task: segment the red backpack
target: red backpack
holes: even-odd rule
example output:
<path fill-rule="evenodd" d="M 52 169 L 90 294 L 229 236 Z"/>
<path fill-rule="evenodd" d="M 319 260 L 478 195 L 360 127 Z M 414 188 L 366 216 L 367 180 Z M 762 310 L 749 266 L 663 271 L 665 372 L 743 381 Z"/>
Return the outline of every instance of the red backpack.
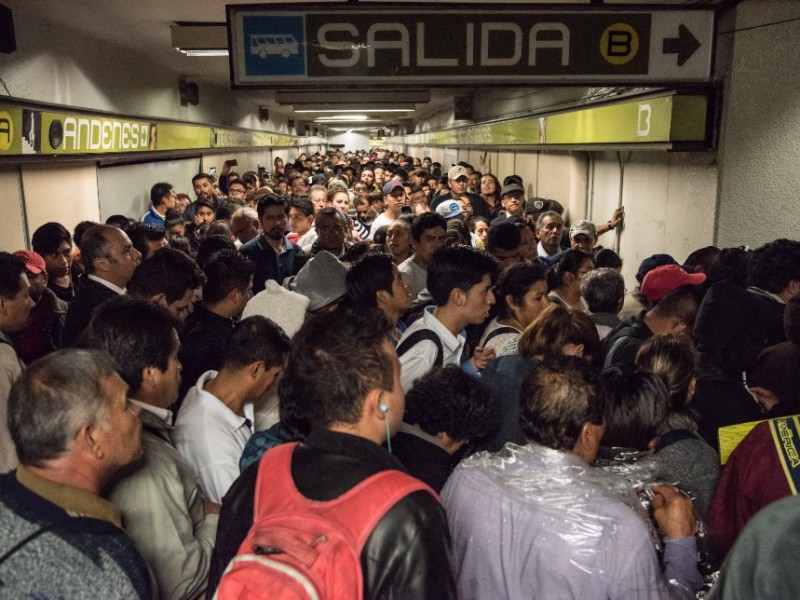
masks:
<path fill-rule="evenodd" d="M 436 493 L 420 481 L 398 470 L 383 471 L 368 478 L 341 496 L 331 501 L 314 501 L 303 497 L 297 489 L 291 475 L 291 458 L 297 443 L 287 443 L 270 450 L 262 457 L 257 478 L 254 509 L 254 523 L 236 555 L 224 573 L 214 598 L 221 600 L 277 600 L 281 599 L 356 600 L 363 598 L 363 578 L 360 560 L 361 551 L 374 527 L 389 509 L 406 495 L 423 489 L 439 499 Z"/>

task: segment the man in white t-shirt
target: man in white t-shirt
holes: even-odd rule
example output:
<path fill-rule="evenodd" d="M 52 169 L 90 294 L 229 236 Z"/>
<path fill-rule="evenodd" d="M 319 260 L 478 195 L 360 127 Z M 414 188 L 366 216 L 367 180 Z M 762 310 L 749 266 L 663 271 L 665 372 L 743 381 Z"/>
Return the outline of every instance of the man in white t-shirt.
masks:
<path fill-rule="evenodd" d="M 220 371 L 209 371 L 203 374 L 186 395 L 177 417 L 173 434 L 178 450 L 191 469 L 206 497 L 213 502 L 220 503 L 227 490 L 239 475 L 239 460 L 246 444 L 253 432 L 254 415 L 253 402 L 264 394 L 278 379 L 285 365 L 289 347 L 289 339 L 275 323 L 263 317 L 253 316 L 238 323 L 225 344 L 224 358 Z"/>
<path fill-rule="evenodd" d="M 384 202 L 385 210 L 375 220 L 371 226 L 369 237 L 370 241 L 373 237 L 375 232 L 382 226 L 390 224 L 402 214 L 402 209 L 406 204 L 408 199 L 402 182 L 393 178 L 383 186 Z"/>
<path fill-rule="evenodd" d="M 412 301 L 416 300 L 419 294 L 425 289 L 427 282 L 428 266 L 435 252 L 444 247 L 445 243 L 447 226 L 445 218 L 440 214 L 429 212 L 418 216 L 414 220 L 411 227 L 412 246 L 414 254 L 399 265 L 398 269 L 409 285 Z"/>

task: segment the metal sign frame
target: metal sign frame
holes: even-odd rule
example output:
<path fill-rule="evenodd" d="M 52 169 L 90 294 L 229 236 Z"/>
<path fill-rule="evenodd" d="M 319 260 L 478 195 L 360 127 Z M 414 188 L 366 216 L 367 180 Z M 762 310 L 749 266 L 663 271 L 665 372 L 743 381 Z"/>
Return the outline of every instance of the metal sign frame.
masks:
<path fill-rule="evenodd" d="M 230 74 L 233 89 L 264 88 L 342 88 L 427 86 L 432 87 L 475 87 L 483 85 L 650 85 L 701 84 L 711 82 L 717 23 L 715 10 L 707 8 L 545 8 L 508 4 L 492 5 L 490 10 L 460 5 L 406 5 L 390 7 L 381 4 L 273 5 L 227 5 Z"/>

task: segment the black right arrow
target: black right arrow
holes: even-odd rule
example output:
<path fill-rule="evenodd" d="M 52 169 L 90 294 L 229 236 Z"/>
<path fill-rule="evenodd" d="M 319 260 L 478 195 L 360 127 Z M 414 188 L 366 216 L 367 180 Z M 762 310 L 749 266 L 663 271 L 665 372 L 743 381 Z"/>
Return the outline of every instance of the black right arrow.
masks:
<path fill-rule="evenodd" d="M 677 66 L 683 66 L 690 57 L 694 54 L 701 44 L 689 30 L 687 27 L 681 24 L 679 28 L 678 38 L 665 38 L 663 41 L 663 48 L 662 50 L 664 54 L 678 54 Z"/>

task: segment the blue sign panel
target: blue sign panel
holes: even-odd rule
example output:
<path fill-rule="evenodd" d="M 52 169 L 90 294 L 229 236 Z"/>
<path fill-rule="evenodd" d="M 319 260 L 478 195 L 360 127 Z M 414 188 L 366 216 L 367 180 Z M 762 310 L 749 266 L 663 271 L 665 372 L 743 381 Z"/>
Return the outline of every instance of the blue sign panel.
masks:
<path fill-rule="evenodd" d="M 268 16 L 244 16 L 242 20 L 242 48 L 238 49 L 243 53 L 245 72 L 246 76 L 284 77 L 289 76 L 306 76 L 306 45 L 304 16 L 300 15 L 277 16 L 273 14 Z"/>

